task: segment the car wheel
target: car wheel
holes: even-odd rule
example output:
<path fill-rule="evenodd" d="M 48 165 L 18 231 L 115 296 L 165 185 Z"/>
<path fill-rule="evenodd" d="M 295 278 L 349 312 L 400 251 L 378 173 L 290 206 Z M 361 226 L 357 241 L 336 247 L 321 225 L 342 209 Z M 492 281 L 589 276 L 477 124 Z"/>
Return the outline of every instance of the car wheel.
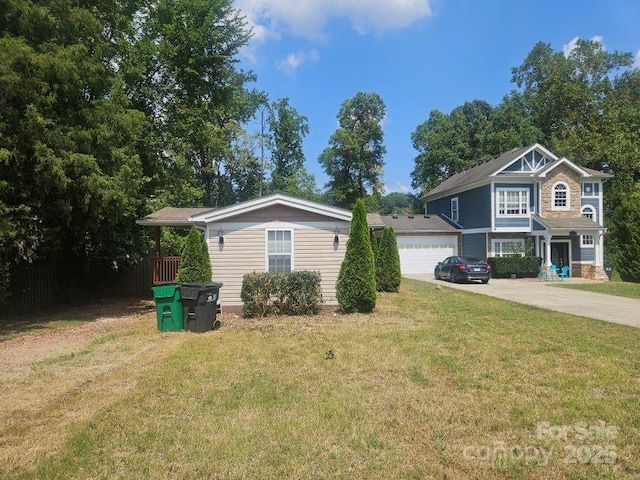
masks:
<path fill-rule="evenodd" d="M 434 272 L 434 276 L 436 280 L 441 280 L 441 278 L 440 273 L 438 269 L 435 269 Z"/>
<path fill-rule="evenodd" d="M 449 278 L 452 283 L 457 283 L 458 281 L 457 274 L 456 274 L 453 272 L 451 272 Z"/>
<path fill-rule="evenodd" d="M 482 284 L 488 284 L 489 280 L 487 279 L 483 279 L 482 282 Z"/>

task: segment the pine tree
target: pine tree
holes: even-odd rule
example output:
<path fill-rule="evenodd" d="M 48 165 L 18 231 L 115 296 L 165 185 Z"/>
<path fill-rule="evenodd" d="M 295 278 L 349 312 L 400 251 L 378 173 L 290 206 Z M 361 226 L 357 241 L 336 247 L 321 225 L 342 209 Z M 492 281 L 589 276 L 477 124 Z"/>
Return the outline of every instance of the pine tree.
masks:
<path fill-rule="evenodd" d="M 191 228 L 187 237 L 184 249 L 182 253 L 182 261 L 178 273 L 177 280 L 182 283 L 191 283 L 210 282 L 212 278 L 212 269 L 208 253 L 208 248 L 199 230 L 195 226 Z"/>
<path fill-rule="evenodd" d="M 342 311 L 346 313 L 358 312 L 363 313 L 370 313 L 376 306 L 376 284 L 374 258 L 366 218 L 366 212 L 363 200 L 358 198 L 353 209 L 353 215 L 350 228 L 350 236 L 347 242 L 345 255 L 340 270 L 336 286 L 337 298 Z"/>
<path fill-rule="evenodd" d="M 392 228 L 386 227 L 381 238 L 376 259 L 376 283 L 378 291 L 391 292 L 397 292 L 401 282 L 401 273 L 399 253 L 397 245 L 397 241 L 395 233 Z"/>

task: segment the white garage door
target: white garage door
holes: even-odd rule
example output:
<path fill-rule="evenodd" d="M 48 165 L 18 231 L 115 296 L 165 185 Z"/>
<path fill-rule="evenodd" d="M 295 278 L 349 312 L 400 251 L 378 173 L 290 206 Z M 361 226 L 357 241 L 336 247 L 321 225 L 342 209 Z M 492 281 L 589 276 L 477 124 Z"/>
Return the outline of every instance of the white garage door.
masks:
<path fill-rule="evenodd" d="M 397 235 L 397 241 L 401 265 L 401 272 L 404 274 L 412 274 L 433 273 L 436 264 L 441 261 L 450 256 L 457 255 L 457 236 L 409 236 Z"/>

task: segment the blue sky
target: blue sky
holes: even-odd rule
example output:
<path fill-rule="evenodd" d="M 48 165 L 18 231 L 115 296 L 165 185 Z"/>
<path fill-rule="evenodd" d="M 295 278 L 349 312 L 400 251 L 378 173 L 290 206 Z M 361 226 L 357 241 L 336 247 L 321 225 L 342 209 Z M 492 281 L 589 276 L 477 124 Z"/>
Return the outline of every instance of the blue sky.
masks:
<path fill-rule="evenodd" d="M 469 100 L 482 99 L 495 106 L 515 85 L 511 83 L 511 69 L 520 65 L 537 42 L 550 43 L 554 50 L 568 49 L 575 38 L 598 39 L 607 51 L 633 52 L 636 67 L 640 69 L 640 0 L 634 0 L 342 0 L 235 0 L 234 6 L 246 16 L 255 36 L 241 54 L 241 68 L 254 70 L 258 78 L 255 87 L 268 93 L 271 100 L 288 97 L 291 105 L 308 118 L 310 133 L 304 140 L 307 171 L 315 175 L 317 184 L 323 188 L 327 178 L 317 160 L 337 126 L 336 116 L 342 102 L 360 92 L 377 92 L 386 103 L 387 115 L 383 123 L 386 149 L 384 180 L 386 192 L 409 191 L 416 152 L 411 145 L 410 134 L 436 109 L 446 113 Z"/>

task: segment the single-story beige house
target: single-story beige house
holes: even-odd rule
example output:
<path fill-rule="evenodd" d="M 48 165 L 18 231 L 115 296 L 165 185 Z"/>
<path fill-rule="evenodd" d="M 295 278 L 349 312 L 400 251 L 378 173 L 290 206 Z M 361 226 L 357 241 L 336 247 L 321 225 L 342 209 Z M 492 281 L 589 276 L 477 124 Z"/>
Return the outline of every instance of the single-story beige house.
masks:
<path fill-rule="evenodd" d="M 240 295 L 243 276 L 254 271 L 269 271 L 288 272 L 294 270 L 306 270 L 319 271 L 322 278 L 323 301 L 327 306 L 338 305 L 335 285 L 344 255 L 352 216 L 351 211 L 283 194 L 277 193 L 221 208 L 164 208 L 137 221 L 139 225 L 155 227 L 159 253 L 160 227 L 189 227 L 193 224 L 204 232 L 213 269 L 213 281 L 224 283 L 220 293 L 222 311 L 239 311 L 242 307 Z M 459 235 L 455 228 L 438 216 L 408 215 L 382 216 L 370 213 L 367 219 L 372 230 L 381 230 L 386 226 L 393 227 L 397 235 L 403 273 L 433 273 L 433 268 L 437 262 L 459 251 Z"/>

